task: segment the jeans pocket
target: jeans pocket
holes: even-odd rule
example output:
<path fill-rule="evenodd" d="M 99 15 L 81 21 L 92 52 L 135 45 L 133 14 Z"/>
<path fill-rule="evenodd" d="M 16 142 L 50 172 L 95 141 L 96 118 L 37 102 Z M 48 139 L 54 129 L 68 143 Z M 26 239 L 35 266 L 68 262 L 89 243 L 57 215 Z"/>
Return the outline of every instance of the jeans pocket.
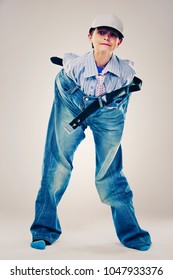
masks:
<path fill-rule="evenodd" d="M 129 95 L 125 97 L 120 97 L 115 99 L 109 104 L 106 106 L 104 107 L 109 110 L 110 110 L 115 108 L 119 110 L 124 114 L 127 112 L 128 102 L 129 104 L 129 99 L 130 95 Z"/>
<path fill-rule="evenodd" d="M 61 70 L 61 71 L 56 77 L 56 82 L 58 87 L 60 91 L 62 91 L 64 95 L 72 94 L 79 88 L 74 81 L 67 76 L 64 71 L 65 70 Z"/>

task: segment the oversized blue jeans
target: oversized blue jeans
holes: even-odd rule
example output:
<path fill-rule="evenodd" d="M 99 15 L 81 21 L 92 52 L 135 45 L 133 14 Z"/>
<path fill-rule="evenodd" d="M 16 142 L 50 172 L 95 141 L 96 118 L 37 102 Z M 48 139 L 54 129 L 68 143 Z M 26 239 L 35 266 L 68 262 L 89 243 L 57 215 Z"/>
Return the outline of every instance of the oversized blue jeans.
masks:
<path fill-rule="evenodd" d="M 118 237 L 121 243 L 130 248 L 137 248 L 142 245 L 151 243 L 149 232 L 141 229 L 135 216 L 132 198 L 132 192 L 124 174 L 123 175 L 121 140 L 123 131 L 126 112 L 130 94 L 124 98 L 120 98 L 116 99 L 106 107 L 101 108 L 91 115 L 84 121 L 83 125 L 79 127 L 70 135 L 65 128 L 72 119 L 76 116 L 96 98 L 90 97 L 85 94 L 76 86 L 74 82 L 66 76 L 63 69 L 57 76 L 55 82 L 55 93 L 53 105 L 48 127 L 44 156 L 41 184 L 36 201 L 35 212 L 35 218 L 31 228 L 33 240 L 43 239 L 51 243 L 57 240 L 62 232 L 57 212 L 57 207 L 68 185 L 73 167 L 73 159 L 74 153 L 80 143 L 85 137 L 85 129 L 89 126 L 93 134 L 95 144 L 96 158 L 95 184 L 99 195 L 102 202 L 108 204 L 111 208 L 114 225 Z"/>

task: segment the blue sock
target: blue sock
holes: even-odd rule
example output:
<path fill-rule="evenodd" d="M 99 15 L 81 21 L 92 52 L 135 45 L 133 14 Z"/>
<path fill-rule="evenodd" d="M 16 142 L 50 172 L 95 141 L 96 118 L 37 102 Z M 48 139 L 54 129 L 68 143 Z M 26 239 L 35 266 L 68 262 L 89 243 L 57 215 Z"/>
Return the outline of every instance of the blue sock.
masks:
<path fill-rule="evenodd" d="M 145 251 L 149 250 L 150 246 L 151 245 L 144 245 L 140 247 L 139 250 L 141 251 Z"/>
<path fill-rule="evenodd" d="M 45 240 L 34 240 L 30 245 L 31 247 L 35 249 L 44 250 L 46 247 L 46 245 L 50 245 L 50 242 L 49 242 Z"/>

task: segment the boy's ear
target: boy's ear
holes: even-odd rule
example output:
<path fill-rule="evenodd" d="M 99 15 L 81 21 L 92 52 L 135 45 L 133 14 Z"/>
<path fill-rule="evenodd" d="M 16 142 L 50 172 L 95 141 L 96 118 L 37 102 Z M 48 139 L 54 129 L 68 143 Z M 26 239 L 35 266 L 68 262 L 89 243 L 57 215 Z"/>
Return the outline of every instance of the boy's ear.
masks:
<path fill-rule="evenodd" d="M 88 38 L 91 43 L 92 36 L 89 32 L 88 37 Z"/>
<path fill-rule="evenodd" d="M 92 40 L 92 36 L 89 32 L 88 37 L 88 38 L 92 46 L 92 48 L 94 48 Z"/>
<path fill-rule="evenodd" d="M 122 41 L 123 43 L 123 38 L 121 38 L 120 40 L 119 38 L 118 46 L 121 45 Z"/>

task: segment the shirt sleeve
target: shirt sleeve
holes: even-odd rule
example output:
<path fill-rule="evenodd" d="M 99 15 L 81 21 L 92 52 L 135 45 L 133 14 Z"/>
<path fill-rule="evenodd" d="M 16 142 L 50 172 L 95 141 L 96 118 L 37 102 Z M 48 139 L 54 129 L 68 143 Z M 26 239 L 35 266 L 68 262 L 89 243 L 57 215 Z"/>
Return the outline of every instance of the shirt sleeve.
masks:
<path fill-rule="evenodd" d="M 66 73 L 74 82 L 78 82 L 76 80 L 74 69 L 75 63 L 76 65 L 76 60 L 79 56 L 75 54 L 71 53 L 65 53 L 63 59 L 63 66 Z"/>
<path fill-rule="evenodd" d="M 129 60 L 123 60 L 122 63 L 122 67 L 123 65 L 122 70 L 121 76 L 122 78 L 122 86 L 126 86 L 130 84 L 132 81 L 136 72 L 135 71 L 134 66 L 134 62 L 133 62 Z"/>

